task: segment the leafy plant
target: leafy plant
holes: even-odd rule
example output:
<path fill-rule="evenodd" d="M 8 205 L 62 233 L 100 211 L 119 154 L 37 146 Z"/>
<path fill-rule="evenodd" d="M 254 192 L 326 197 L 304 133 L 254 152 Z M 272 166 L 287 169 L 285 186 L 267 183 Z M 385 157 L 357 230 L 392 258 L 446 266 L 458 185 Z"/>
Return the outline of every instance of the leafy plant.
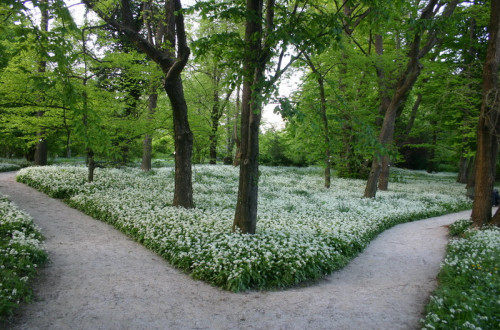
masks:
<path fill-rule="evenodd" d="M 434 293 L 427 307 L 427 313 L 422 322 L 422 329 L 500 329 L 500 302 L 498 298 L 500 294 L 500 230 L 496 228 L 488 228 L 481 230 L 470 230 L 465 233 L 464 238 L 455 239 L 450 242 L 447 249 L 447 254 L 438 277 L 439 287 Z"/>
<path fill-rule="evenodd" d="M 38 228 L 33 222 L 30 216 L 18 209 L 4 197 L 0 195 L 0 304 L 0 319 L 10 316 L 19 306 L 22 301 L 30 301 L 32 294 L 30 283 L 37 273 L 37 267 L 42 264 L 47 260 L 47 255 L 41 242 L 42 238 Z"/>

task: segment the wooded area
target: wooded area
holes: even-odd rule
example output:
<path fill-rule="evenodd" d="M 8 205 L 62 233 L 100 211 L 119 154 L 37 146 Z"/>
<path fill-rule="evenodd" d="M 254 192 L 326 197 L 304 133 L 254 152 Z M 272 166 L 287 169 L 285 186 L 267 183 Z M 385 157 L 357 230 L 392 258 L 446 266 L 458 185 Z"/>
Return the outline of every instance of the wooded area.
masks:
<path fill-rule="evenodd" d="M 240 169 L 238 194 L 233 229 L 252 234 L 256 231 L 259 170 L 259 164 L 285 166 L 322 165 L 325 169 L 325 188 L 335 176 L 367 179 L 364 197 L 373 198 L 378 190 L 389 190 L 390 166 L 433 171 L 457 171 L 457 181 L 468 185 L 468 193 L 475 197 L 472 217 L 478 227 L 491 222 L 491 196 L 498 167 L 498 131 L 500 127 L 498 81 L 500 10 L 499 0 L 448 1 L 266 0 L 207 0 L 182 3 L 178 0 L 82 0 L 83 4 L 60 0 L 7 1 L 0 3 L 0 155 L 6 157 L 24 157 L 38 165 L 46 165 L 49 158 L 80 156 L 86 157 L 91 182 L 96 161 L 122 165 L 141 158 L 143 171 L 152 169 L 152 158 L 172 158 L 175 163 L 175 191 L 172 205 L 193 208 L 192 163 L 233 164 Z M 263 106 L 274 103 L 285 124 L 284 128 L 261 130 Z M 301 77 L 290 95 L 280 95 L 279 84 L 293 73 Z M 498 212 L 493 218 L 494 223 L 500 224 Z"/>

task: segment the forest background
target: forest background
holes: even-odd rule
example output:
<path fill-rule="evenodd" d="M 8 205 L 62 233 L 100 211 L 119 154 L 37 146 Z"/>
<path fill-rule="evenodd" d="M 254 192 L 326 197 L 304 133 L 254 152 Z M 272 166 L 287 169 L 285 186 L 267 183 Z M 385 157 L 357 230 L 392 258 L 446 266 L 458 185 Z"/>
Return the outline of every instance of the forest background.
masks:
<path fill-rule="evenodd" d="M 482 101 L 483 68 L 486 58 L 491 9 L 489 1 L 319 1 L 194 1 L 183 7 L 180 1 L 83 1 L 86 5 L 58 0 L 18 1 L 6 0 L 0 4 L 0 133 L 1 137 L 0 154 L 6 157 L 24 157 L 38 165 L 45 165 L 50 158 L 84 156 L 89 166 L 89 182 L 96 165 L 122 165 L 142 158 L 142 169 L 151 170 L 151 158 L 174 159 L 176 168 L 176 192 L 173 205 L 192 207 L 191 163 L 232 164 L 241 166 L 239 194 L 235 225 L 245 232 L 255 231 L 258 164 L 289 166 L 322 165 L 325 170 L 325 187 L 329 187 L 333 169 L 337 176 L 368 179 L 364 197 L 374 197 L 377 189 L 387 190 L 390 165 L 430 171 L 458 171 L 457 180 L 474 188 L 474 163 L 477 146 L 476 135 Z M 278 104 L 274 111 L 283 118 L 284 126 L 260 130 L 262 107 L 269 102 Z M 300 77 L 291 95 L 282 96 L 278 88 L 280 82 L 293 75 Z M 78 19 L 70 13 L 77 7 Z"/>

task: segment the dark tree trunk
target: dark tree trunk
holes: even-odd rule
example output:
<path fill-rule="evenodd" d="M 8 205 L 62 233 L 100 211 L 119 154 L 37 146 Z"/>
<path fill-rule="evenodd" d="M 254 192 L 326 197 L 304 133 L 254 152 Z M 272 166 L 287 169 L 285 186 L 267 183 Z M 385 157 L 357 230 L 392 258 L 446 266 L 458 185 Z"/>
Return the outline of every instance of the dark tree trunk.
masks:
<path fill-rule="evenodd" d="M 387 191 L 388 189 L 389 178 L 390 170 L 390 158 L 388 155 L 384 155 L 383 157 L 382 155 L 382 161 L 380 165 L 381 166 L 378 184 L 378 189 L 383 191 Z"/>
<path fill-rule="evenodd" d="M 88 183 L 92 183 L 94 180 L 95 163 L 93 150 L 89 148 L 87 151 L 87 157 L 88 175 Z"/>
<path fill-rule="evenodd" d="M 36 145 L 34 157 L 34 164 L 37 165 L 42 166 L 47 165 L 47 158 L 48 153 L 47 142 L 45 139 L 44 134 L 45 133 L 43 130 L 37 133 L 38 141 Z M 44 113 L 43 111 L 38 111 L 37 113 L 37 117 L 41 117 L 45 114 Z"/>
<path fill-rule="evenodd" d="M 427 171 L 428 173 L 432 173 L 436 171 L 436 166 L 435 153 L 437 142 L 437 133 L 435 127 L 436 129 L 437 122 L 433 121 L 431 121 L 432 131 L 432 142 L 430 150 L 428 162 L 427 167 Z"/>
<path fill-rule="evenodd" d="M 247 0 L 247 17 L 245 31 L 246 56 L 244 62 L 244 77 L 242 101 L 241 126 L 241 149 L 240 170 L 238 196 L 233 225 L 233 231 L 237 229 L 246 234 L 254 234 L 256 229 L 258 188 L 259 174 L 258 165 L 259 143 L 259 129 L 261 117 L 261 97 L 263 86 L 265 67 L 271 55 L 265 41 L 263 41 L 261 21 L 263 17 L 262 11 L 263 7 L 262 1 L 256 0 Z M 274 0 L 268 0 L 266 6 L 266 34 L 268 38 L 273 28 L 274 10 Z"/>
<path fill-rule="evenodd" d="M 321 117 L 323 125 L 324 136 L 325 150 L 325 158 L 324 163 L 325 161 L 324 184 L 325 188 L 330 188 L 331 180 L 331 163 L 330 148 L 329 129 L 328 120 L 326 110 L 326 101 L 323 76 L 319 75 L 318 79 L 318 83 L 320 90 L 320 103 Z"/>
<path fill-rule="evenodd" d="M 422 94 L 418 92 L 417 97 L 417 98 L 412 108 L 411 115 L 410 113 L 410 117 L 406 126 L 404 134 L 406 138 L 410 135 L 412 129 L 415 121 L 418 110 L 421 103 L 422 98 Z"/>
<path fill-rule="evenodd" d="M 472 162 L 472 164 L 468 170 L 467 180 L 466 189 L 466 196 L 471 200 L 475 199 L 474 198 L 475 192 L 475 187 L 476 167 L 476 159 L 477 158 L 473 157 Z"/>
<path fill-rule="evenodd" d="M 144 171 L 150 171 L 152 166 L 151 164 L 152 160 L 152 136 L 148 133 L 146 133 L 143 140 L 143 150 L 141 168 Z M 148 117 L 149 115 L 148 121 L 152 117 L 155 111 L 157 104 L 158 94 L 153 93 L 149 95 L 148 106 Z"/>
<path fill-rule="evenodd" d="M 457 183 L 467 184 L 468 172 L 468 167 L 471 160 L 470 158 L 468 159 L 462 154 L 460 158 L 459 165 L 459 169 L 457 179 Z"/>
<path fill-rule="evenodd" d="M 187 107 L 185 100 L 181 78 L 178 76 L 174 79 L 167 79 L 165 82 L 165 89 L 171 103 L 173 112 L 175 151 L 175 179 L 174 198 L 173 205 L 188 208 L 193 207 L 192 184 L 192 170 L 191 161 L 193 141 L 193 136 L 189 126 Z"/>
<path fill-rule="evenodd" d="M 377 78 L 379 89 L 379 101 L 380 103 L 378 111 L 378 116 L 376 120 L 376 126 L 381 130 L 385 113 L 389 106 L 391 101 L 389 94 L 389 88 L 386 75 L 381 57 L 384 53 L 383 44 L 383 36 L 377 34 L 375 37 L 375 48 L 377 55 L 376 68 Z M 380 171 L 378 185 L 378 189 L 383 190 L 388 190 L 390 157 L 387 155 L 383 155 L 377 166 L 380 166 Z"/>
<path fill-rule="evenodd" d="M 37 134 L 37 141 L 35 149 L 34 164 L 41 166 L 47 165 L 47 155 L 48 153 L 47 142 L 45 138 L 45 130 L 41 129 Z M 48 10 L 48 0 L 40 0 L 41 18 L 41 31 L 48 32 L 49 13 Z M 46 61 L 42 59 L 38 64 L 38 73 L 45 73 L 47 65 Z M 44 111 L 37 111 L 36 117 L 41 118 L 44 116 Z"/>
<path fill-rule="evenodd" d="M 241 154 L 240 149 L 241 151 L 241 133 L 238 127 L 239 116 L 241 111 L 240 89 L 238 86 L 237 92 L 236 105 L 235 122 L 233 130 L 233 139 L 236 147 L 235 154 L 233 161 L 233 166 L 239 166 L 240 162 Z"/>
<path fill-rule="evenodd" d="M 217 133 L 219 125 L 219 121 L 221 116 L 220 101 L 218 92 L 215 88 L 213 98 L 214 104 L 212 108 L 211 119 L 211 133 L 209 137 L 210 144 L 209 155 L 210 158 L 209 163 L 215 165 L 217 161 L 217 145 L 218 141 L 217 137 Z"/>
<path fill-rule="evenodd" d="M 491 201 L 491 196 L 494 184 L 495 176 L 495 168 L 498 151 L 498 138 L 500 131 L 500 95 L 498 87 L 498 72 L 500 57 L 500 0 L 492 0 L 489 29 L 489 39 L 483 71 L 482 102 L 477 132 L 476 174 L 475 179 L 475 194 L 472 213 L 471 217 L 476 227 L 480 227 L 490 222 L 492 216 Z"/>

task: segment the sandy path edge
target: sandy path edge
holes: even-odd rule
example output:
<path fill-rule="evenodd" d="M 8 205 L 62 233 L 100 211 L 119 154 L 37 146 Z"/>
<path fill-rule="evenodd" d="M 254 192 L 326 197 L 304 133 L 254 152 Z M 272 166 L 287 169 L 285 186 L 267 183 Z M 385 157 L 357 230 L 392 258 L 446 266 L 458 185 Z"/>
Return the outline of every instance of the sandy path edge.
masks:
<path fill-rule="evenodd" d="M 466 211 L 399 225 L 382 233 L 356 258 L 347 267 L 309 286 L 274 292 L 250 292 L 234 294 L 194 280 L 169 266 L 162 258 L 133 241 L 105 223 L 95 220 L 68 206 L 14 180 L 15 172 L 0 173 L 0 191 L 33 217 L 36 223 L 42 228 L 51 262 L 40 270 L 40 275 L 35 284 L 35 301 L 22 307 L 18 316 L 3 326 L 14 329 L 308 329 L 416 329 L 430 294 L 436 285 L 435 279 L 442 261 L 447 241 L 447 230 L 443 227 L 459 219 L 469 218 L 471 211 Z"/>

